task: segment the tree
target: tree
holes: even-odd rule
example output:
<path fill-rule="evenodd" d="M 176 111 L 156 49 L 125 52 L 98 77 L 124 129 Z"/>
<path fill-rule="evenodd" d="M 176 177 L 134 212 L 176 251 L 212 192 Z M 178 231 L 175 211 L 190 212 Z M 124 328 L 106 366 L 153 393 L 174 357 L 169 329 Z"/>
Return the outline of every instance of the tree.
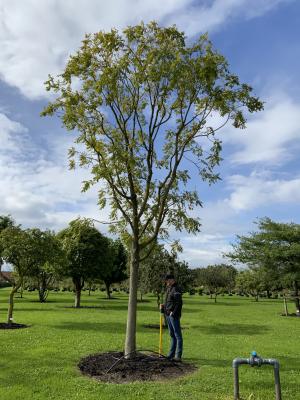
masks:
<path fill-rule="evenodd" d="M 39 301 L 42 303 L 46 301 L 51 283 L 62 274 L 66 263 L 66 259 L 65 254 L 61 246 L 59 241 L 54 233 L 50 231 L 42 231 L 38 229 L 32 229 L 30 233 L 36 249 L 37 255 L 37 262 L 31 272 L 31 276 L 36 281 L 39 295 Z"/>
<path fill-rule="evenodd" d="M 139 273 L 139 288 L 142 294 L 151 292 L 157 296 L 157 302 L 158 306 L 162 303 L 165 289 L 165 283 L 164 279 L 165 275 L 170 273 L 174 274 L 176 280 L 183 291 L 189 290 L 192 285 L 192 280 L 191 271 L 186 262 L 182 262 L 178 260 L 176 254 L 170 253 L 161 245 L 157 245 L 149 257 L 141 263 Z"/>
<path fill-rule="evenodd" d="M 167 273 L 169 273 L 172 267 L 172 258 L 169 253 L 165 250 L 163 246 L 157 244 L 157 245 L 150 255 L 140 264 L 139 273 L 139 280 L 138 285 L 141 295 L 145 294 L 150 292 L 156 295 L 157 299 L 158 308 L 161 302 L 162 304 L 162 299 L 164 291 L 164 278 Z"/>
<path fill-rule="evenodd" d="M 0 215 L 0 234 L 5 229 L 9 227 L 11 227 L 15 225 L 14 221 L 11 217 L 10 215 L 5 215 L 7 216 L 2 215 L 1 217 Z M 1 273 L 2 266 L 4 261 L 3 260 L 1 254 L 2 254 L 2 250 L 0 246 L 0 271 Z"/>
<path fill-rule="evenodd" d="M 218 264 L 214 265 L 210 265 L 205 268 L 198 268 L 198 283 L 206 287 L 209 291 L 212 296 L 214 293 L 214 301 L 217 302 L 217 296 L 221 290 L 232 288 L 234 286 L 235 278 L 237 272 L 234 267 L 224 264 Z"/>
<path fill-rule="evenodd" d="M 103 271 L 104 272 L 100 275 L 105 284 L 106 288 L 107 296 L 109 299 L 111 298 L 110 293 L 110 286 L 114 283 L 119 283 L 123 281 L 128 278 L 126 273 L 127 269 L 127 253 L 125 248 L 120 240 L 112 240 L 112 238 L 109 242 L 110 254 L 110 267 Z"/>
<path fill-rule="evenodd" d="M 255 297 L 255 301 L 258 301 L 259 297 L 259 295 L 263 292 L 265 287 L 262 278 L 260 269 L 248 269 L 250 270 L 245 270 L 240 272 L 237 276 L 236 281 L 236 286 L 237 290 L 243 293 L 249 294 Z"/>
<path fill-rule="evenodd" d="M 2 249 L 2 258 L 13 266 L 14 278 L 12 282 L 12 289 L 9 297 L 8 318 L 7 323 L 11 324 L 13 320 L 14 296 L 18 289 L 22 286 L 25 276 L 29 275 L 38 261 L 38 254 L 37 249 L 31 235 L 31 230 L 23 230 L 19 227 L 12 226 L 2 230 L 0 237 L 0 245 Z"/>
<path fill-rule="evenodd" d="M 246 236 L 237 236 L 238 242 L 233 247 L 233 251 L 225 255 L 235 262 L 241 262 L 246 264 L 251 268 L 262 268 L 272 273 L 273 277 L 276 282 L 279 278 L 282 284 L 286 283 L 291 280 L 293 281 L 296 310 L 300 309 L 299 291 L 300 279 L 300 225 L 292 223 L 281 223 L 273 221 L 269 218 L 262 218 L 257 222 L 258 228 L 258 232 L 253 232 Z"/>
<path fill-rule="evenodd" d="M 75 308 L 80 308 L 81 292 L 87 279 L 92 278 L 98 278 L 109 266 L 109 244 L 108 239 L 101 234 L 94 226 L 91 220 L 79 218 L 70 222 L 69 227 L 59 232 L 58 237 L 66 254 L 67 264 L 64 275 L 72 278 L 75 291 Z"/>
<path fill-rule="evenodd" d="M 176 230 L 184 229 L 190 232 L 199 232 L 200 220 L 189 215 L 189 210 L 201 204 L 197 191 L 189 187 L 190 175 L 188 167 L 190 162 L 203 180 L 213 183 L 220 178 L 214 170 L 220 161 L 221 142 L 214 134 L 230 119 L 236 128 L 245 128 L 244 108 L 250 112 L 260 111 L 264 107 L 257 98 L 251 95 L 251 88 L 245 84 L 240 84 L 238 77 L 230 73 L 225 58 L 215 51 L 206 36 L 201 36 L 195 44 L 187 46 L 184 34 L 173 27 L 162 28 L 153 22 L 147 25 L 142 24 L 125 29 L 123 35 L 114 30 L 86 36 L 79 51 L 70 58 L 63 73 L 55 79 L 50 76 L 45 88 L 56 93 L 58 97 L 43 110 L 42 115 L 58 114 L 66 128 L 76 132 L 75 147 L 70 149 L 70 167 L 75 168 L 78 159 L 80 166 L 90 166 L 92 178 L 84 183 L 83 189 L 87 190 L 101 181 L 99 188 L 99 205 L 103 208 L 109 202 L 111 210 L 111 230 L 120 234 L 130 243 L 130 268 L 128 312 L 125 345 L 125 356 L 129 357 L 134 354 L 136 347 L 136 319 L 139 264 L 153 249 L 159 237 L 168 237 L 168 226 L 174 226 Z M 225 120 L 219 127 L 210 127 L 209 116 L 218 114 Z"/>

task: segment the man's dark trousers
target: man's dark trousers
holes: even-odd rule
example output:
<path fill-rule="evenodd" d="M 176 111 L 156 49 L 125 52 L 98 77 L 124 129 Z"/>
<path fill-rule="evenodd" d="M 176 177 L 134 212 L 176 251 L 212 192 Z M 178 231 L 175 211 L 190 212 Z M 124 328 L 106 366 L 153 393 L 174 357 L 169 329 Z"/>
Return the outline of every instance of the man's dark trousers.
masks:
<path fill-rule="evenodd" d="M 168 356 L 168 358 L 174 358 L 174 356 L 177 358 L 181 358 L 182 355 L 183 343 L 181 328 L 180 323 L 180 318 L 175 318 L 172 316 L 166 316 L 166 318 L 170 335 L 171 339 L 171 345 L 170 350 Z"/>

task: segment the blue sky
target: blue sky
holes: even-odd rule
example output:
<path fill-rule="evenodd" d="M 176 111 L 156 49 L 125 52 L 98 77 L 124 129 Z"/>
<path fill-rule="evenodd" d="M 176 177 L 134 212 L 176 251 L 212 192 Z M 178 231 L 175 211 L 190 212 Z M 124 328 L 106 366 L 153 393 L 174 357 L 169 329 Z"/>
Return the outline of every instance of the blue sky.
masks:
<path fill-rule="evenodd" d="M 156 20 L 163 25 L 177 24 L 191 40 L 202 33 L 207 32 L 215 47 L 228 59 L 231 70 L 252 86 L 255 92 L 265 103 L 265 110 L 250 117 L 245 131 L 238 131 L 227 125 L 220 134 L 224 147 L 220 170 L 222 181 L 210 187 L 195 179 L 193 183 L 198 189 L 204 207 L 194 211 L 202 220 L 202 232 L 196 236 L 171 232 L 171 238 L 180 238 L 184 249 L 181 257 L 195 267 L 223 261 L 222 253 L 229 250 L 236 234 L 244 234 L 256 228 L 253 223 L 257 218 L 268 216 L 278 221 L 293 221 L 299 223 L 300 185 L 299 151 L 300 147 L 300 0 L 164 0 L 112 0 L 108 3 L 101 0 L 21 0 L 0 0 L 0 181 L 1 189 L 0 214 L 10 214 L 25 227 L 35 226 L 57 230 L 66 226 L 68 222 L 79 215 L 103 220 L 107 220 L 108 210 L 99 211 L 97 207 L 96 190 L 81 194 L 81 181 L 89 175 L 85 170 L 68 171 L 66 151 L 72 142 L 72 136 L 63 130 L 58 119 L 40 118 L 39 114 L 50 98 L 43 85 L 49 73 L 56 74 L 62 69 L 69 55 L 78 48 L 85 33 L 124 27 L 144 21 Z M 98 226 L 104 233 L 107 226 Z"/>

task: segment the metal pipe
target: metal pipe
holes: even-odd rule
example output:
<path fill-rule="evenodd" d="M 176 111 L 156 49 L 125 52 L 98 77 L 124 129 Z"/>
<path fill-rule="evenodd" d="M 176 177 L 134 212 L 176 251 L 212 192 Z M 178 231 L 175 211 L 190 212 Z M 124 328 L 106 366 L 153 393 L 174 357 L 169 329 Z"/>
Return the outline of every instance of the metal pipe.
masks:
<path fill-rule="evenodd" d="M 247 364 L 252 367 L 256 366 L 259 367 L 262 365 L 272 365 L 274 369 L 275 390 L 276 400 L 282 400 L 281 394 L 281 390 L 279 370 L 279 364 L 278 360 L 274 359 L 264 359 L 258 356 L 256 352 L 252 352 L 251 357 L 247 359 L 245 358 L 238 358 L 234 359 L 232 364 L 233 368 L 234 382 L 234 400 L 240 400 L 239 389 L 239 374 L 238 370 L 239 366 L 243 364 Z"/>

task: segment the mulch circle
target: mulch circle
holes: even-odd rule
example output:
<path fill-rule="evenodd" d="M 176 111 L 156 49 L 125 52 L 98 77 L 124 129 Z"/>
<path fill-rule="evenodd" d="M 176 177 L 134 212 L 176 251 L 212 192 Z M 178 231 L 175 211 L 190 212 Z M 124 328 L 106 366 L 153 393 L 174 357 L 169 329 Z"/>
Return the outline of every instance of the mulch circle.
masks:
<path fill-rule="evenodd" d="M 287 315 L 282 313 L 281 316 L 286 317 L 296 317 L 300 318 L 300 315 L 295 313 L 290 313 Z"/>
<path fill-rule="evenodd" d="M 78 365 L 81 372 L 94 378 L 101 381 L 113 383 L 127 383 L 137 381 L 149 381 L 173 379 L 193 372 L 197 369 L 194 365 L 183 362 L 170 361 L 165 357 L 159 357 L 159 354 L 148 352 L 149 353 L 136 352 L 135 357 L 131 359 L 124 359 L 124 353 L 120 352 L 106 352 L 87 356 L 80 361 Z"/>
<path fill-rule="evenodd" d="M 0 323 L 0 329 L 16 329 L 27 328 L 28 326 L 29 325 L 14 323 L 9 324 L 7 323 Z"/>

